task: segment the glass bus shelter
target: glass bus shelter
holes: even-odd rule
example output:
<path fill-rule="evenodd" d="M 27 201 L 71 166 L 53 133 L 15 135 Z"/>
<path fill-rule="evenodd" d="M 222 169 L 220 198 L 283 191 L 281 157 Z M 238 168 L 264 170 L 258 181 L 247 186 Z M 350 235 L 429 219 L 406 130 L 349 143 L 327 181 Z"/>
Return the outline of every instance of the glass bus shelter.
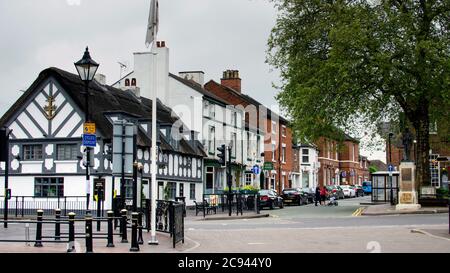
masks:
<path fill-rule="evenodd" d="M 398 204 L 399 178 L 399 172 L 397 171 L 392 172 L 392 185 L 390 179 L 389 172 L 385 171 L 378 171 L 380 172 L 375 172 L 371 174 L 372 188 L 371 202 L 378 202 L 391 203 L 391 190 L 392 188 L 392 193 L 394 204 Z"/>

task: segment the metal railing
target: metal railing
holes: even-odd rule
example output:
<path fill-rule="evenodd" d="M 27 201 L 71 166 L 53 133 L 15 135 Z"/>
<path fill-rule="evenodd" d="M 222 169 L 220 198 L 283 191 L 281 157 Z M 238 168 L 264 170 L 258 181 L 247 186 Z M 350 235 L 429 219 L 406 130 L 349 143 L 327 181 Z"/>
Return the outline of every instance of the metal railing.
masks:
<path fill-rule="evenodd" d="M 46 197 L 24 196 L 12 196 L 8 201 L 8 215 L 17 217 L 32 216 L 36 215 L 36 210 L 40 209 L 44 211 L 44 215 L 53 215 L 55 209 L 61 209 L 62 214 L 66 216 L 69 212 L 73 212 L 79 214 L 84 214 L 86 207 L 86 196 L 75 196 L 53 197 Z M 4 215 L 4 196 L 0 196 L 0 213 Z"/>

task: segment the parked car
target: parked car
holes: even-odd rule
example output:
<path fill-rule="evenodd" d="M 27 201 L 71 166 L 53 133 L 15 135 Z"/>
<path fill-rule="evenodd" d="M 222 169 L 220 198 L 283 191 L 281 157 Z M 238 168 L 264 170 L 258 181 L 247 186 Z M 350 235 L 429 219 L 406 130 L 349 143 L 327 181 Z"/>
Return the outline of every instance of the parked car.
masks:
<path fill-rule="evenodd" d="M 307 198 L 308 203 L 314 203 L 315 201 L 315 190 L 312 188 L 304 188 L 302 189 L 301 189 L 303 193 Z"/>
<path fill-rule="evenodd" d="M 364 191 L 362 187 L 363 186 L 357 185 L 353 185 L 353 189 L 354 187 L 356 197 L 364 196 Z"/>
<path fill-rule="evenodd" d="M 285 188 L 282 192 L 282 196 L 284 204 L 288 204 L 290 205 L 292 204 L 303 205 L 308 203 L 307 194 L 306 196 L 300 188 Z"/>
<path fill-rule="evenodd" d="M 362 183 L 362 187 L 365 194 L 371 194 L 372 192 L 372 182 L 370 181 L 363 181 Z"/>
<path fill-rule="evenodd" d="M 283 198 L 274 190 L 260 190 L 259 193 L 260 197 L 259 208 L 261 209 L 265 207 L 270 207 L 268 208 L 272 209 L 275 207 L 279 207 L 281 210 L 284 206 L 283 202 Z"/>
<path fill-rule="evenodd" d="M 349 185 L 342 185 L 340 186 L 343 190 L 345 198 L 346 197 L 354 197 L 356 196 L 355 189 L 353 188 Z"/>
<path fill-rule="evenodd" d="M 325 187 L 327 187 L 327 192 L 328 190 L 329 195 L 334 193 L 336 194 L 338 199 L 343 199 L 345 198 L 343 190 L 340 186 L 333 185 L 329 185 Z"/>

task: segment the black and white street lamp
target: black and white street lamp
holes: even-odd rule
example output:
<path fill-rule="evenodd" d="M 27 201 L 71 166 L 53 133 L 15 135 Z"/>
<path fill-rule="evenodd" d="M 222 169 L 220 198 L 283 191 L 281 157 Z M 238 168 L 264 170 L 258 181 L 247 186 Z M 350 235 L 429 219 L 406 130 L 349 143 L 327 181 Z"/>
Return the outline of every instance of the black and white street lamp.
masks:
<path fill-rule="evenodd" d="M 85 123 L 91 121 L 89 110 L 89 83 L 93 80 L 97 70 L 100 65 L 94 61 L 91 57 L 87 46 L 82 59 L 75 63 L 74 64 L 76 68 L 80 78 L 85 84 L 85 93 L 84 91 L 86 108 L 85 111 Z M 89 211 L 90 189 L 90 180 L 89 169 L 91 164 L 90 159 L 90 147 L 86 146 L 86 192 L 87 196 L 86 213 L 90 212 Z"/>

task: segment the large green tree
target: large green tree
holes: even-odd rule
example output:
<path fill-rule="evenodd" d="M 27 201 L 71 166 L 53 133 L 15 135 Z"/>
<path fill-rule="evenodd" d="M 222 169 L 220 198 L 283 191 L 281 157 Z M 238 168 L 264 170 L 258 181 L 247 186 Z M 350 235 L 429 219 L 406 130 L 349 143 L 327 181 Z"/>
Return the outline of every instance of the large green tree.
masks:
<path fill-rule="evenodd" d="M 269 47 L 267 61 L 281 72 L 282 81 L 279 94 L 277 98 L 290 117 L 295 130 L 302 139 L 314 140 L 321 136 L 327 136 L 334 128 L 351 129 L 356 118 L 368 125 L 397 119 L 400 114 L 404 115 L 414 127 L 417 143 L 417 176 L 419 183 L 428 184 L 430 179 L 428 152 L 430 148 L 429 141 L 429 129 L 430 121 L 438 120 L 438 127 L 448 132 L 450 101 L 450 0 L 375 0 L 371 1 L 329 0 L 272 0 L 278 9 L 279 14 L 268 43 Z"/>

